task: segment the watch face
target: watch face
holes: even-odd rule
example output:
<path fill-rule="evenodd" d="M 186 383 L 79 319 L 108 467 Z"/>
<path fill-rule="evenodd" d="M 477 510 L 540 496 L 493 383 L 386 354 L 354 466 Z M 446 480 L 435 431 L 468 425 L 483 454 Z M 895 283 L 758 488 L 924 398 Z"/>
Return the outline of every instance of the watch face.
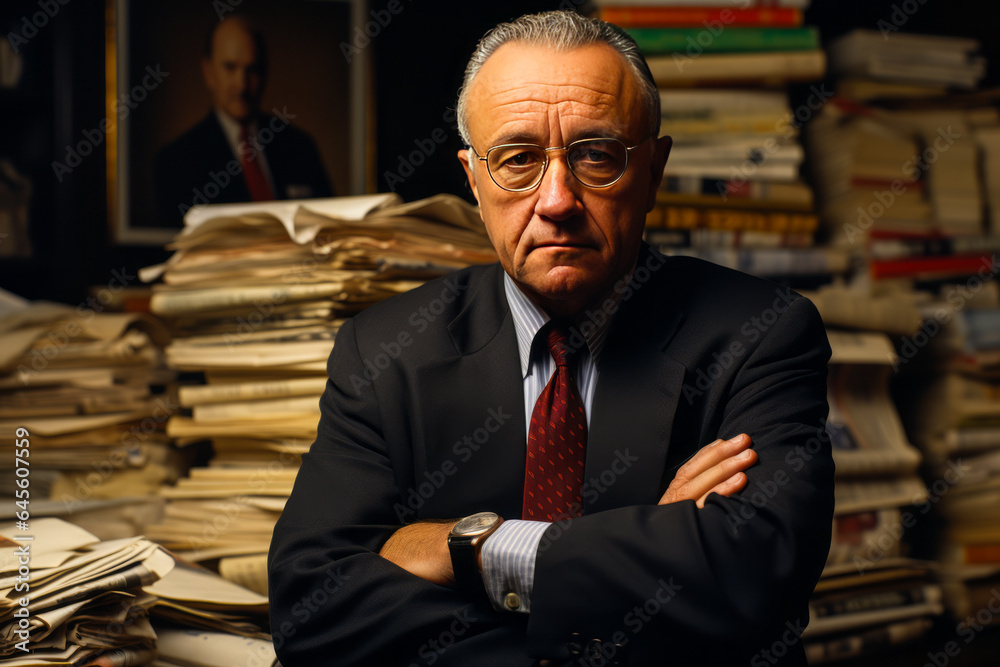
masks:
<path fill-rule="evenodd" d="M 474 535 L 484 532 L 493 526 L 499 518 L 498 514 L 491 512 L 481 512 L 464 518 L 457 523 L 451 532 L 455 535 L 463 535 L 461 536 Z"/>

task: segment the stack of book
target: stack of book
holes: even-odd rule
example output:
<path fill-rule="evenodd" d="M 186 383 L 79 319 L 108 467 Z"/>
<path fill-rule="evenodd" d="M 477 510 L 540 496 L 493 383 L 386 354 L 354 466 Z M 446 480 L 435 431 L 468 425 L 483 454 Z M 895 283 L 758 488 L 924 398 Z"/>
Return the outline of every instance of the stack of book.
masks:
<path fill-rule="evenodd" d="M 948 92 L 973 90 L 984 73 L 984 61 L 972 55 L 979 45 L 971 39 L 893 33 L 887 39 L 879 32 L 857 30 L 835 40 L 829 48 L 831 71 L 842 77 L 836 86 L 837 93 L 807 127 L 807 145 L 821 213 L 824 240 L 833 246 L 851 249 L 856 256 L 865 258 L 871 279 L 942 280 L 977 272 L 982 257 L 1000 249 L 1000 237 L 986 232 L 983 206 L 990 205 L 991 221 L 997 205 L 995 188 L 1000 177 L 997 155 L 1000 125 L 995 92 Z"/>
<path fill-rule="evenodd" d="M 960 307 L 946 299 L 933 305 L 939 332 L 930 338 L 923 358 L 917 359 L 902 394 L 909 409 L 903 414 L 917 444 L 923 449 L 928 464 L 926 476 L 935 515 L 941 519 L 941 529 L 927 551 L 941 563 L 941 575 L 950 612 L 960 622 L 988 608 L 1000 585 L 1000 339 L 1000 311 L 994 289 L 991 298 Z M 979 626 L 1000 623 L 996 614 L 990 614 L 975 622 Z M 991 307 L 975 307 L 990 299 Z M 948 294 L 960 294 L 961 287 Z"/>
<path fill-rule="evenodd" d="M 826 69 L 817 29 L 801 25 L 807 1 L 769 3 L 751 1 L 738 4 L 689 0 L 650 2 L 623 2 L 601 0 L 595 15 L 624 27 L 642 49 L 661 93 L 662 133 L 671 135 L 674 141 L 655 209 L 647 216 L 647 242 L 669 254 L 691 254 L 752 273 L 774 277 L 838 273 L 848 270 L 844 253 L 812 247 L 818 223 L 811 190 L 799 171 L 805 157 L 798 133 L 803 122 L 825 101 L 826 90 L 814 85 L 800 109 L 791 109 L 787 84 L 820 80 Z"/>
<path fill-rule="evenodd" d="M 928 633 L 943 612 L 942 587 L 932 580 L 933 565 L 912 559 L 887 556 L 869 566 L 858 567 L 854 562 L 827 566 L 809 604 L 810 622 L 802 634 L 809 665 L 829 663 L 850 664 L 842 661 L 882 653 L 886 648 L 916 641 Z M 887 533 L 871 530 L 869 534 L 871 540 L 884 539 Z"/>
<path fill-rule="evenodd" d="M 394 194 L 382 195 L 192 208 L 172 246 L 177 252 L 164 264 L 143 272 L 144 279 L 163 278 L 153 289 L 150 309 L 168 322 L 175 339 L 165 350 L 168 365 L 185 376 L 177 396 L 182 411 L 169 419 L 166 432 L 181 446 L 211 441 L 212 459 L 161 493 L 168 499 L 162 522 L 147 528 L 147 535 L 188 559 L 216 567 L 224 576 L 266 594 L 265 559 L 273 527 L 292 488 L 302 455 L 314 441 L 319 417 L 319 398 L 326 385 L 326 362 L 341 322 L 370 304 L 461 267 L 497 260 L 476 208 L 449 194 L 405 204 Z"/>
<path fill-rule="evenodd" d="M 974 89 L 986 73 L 986 59 L 976 55 L 981 45 L 973 38 L 919 35 L 899 31 L 888 34 L 881 30 L 857 29 L 839 38 L 829 46 L 830 68 L 832 73 L 845 78 L 851 86 L 857 86 L 863 90 L 878 90 L 872 85 L 875 81 L 889 83 L 888 90 L 902 95 L 909 85 L 914 90 L 925 89 L 924 93 L 940 93 L 949 88 Z"/>
<path fill-rule="evenodd" d="M 931 581 L 928 565 L 909 558 L 909 533 L 917 521 L 920 505 L 927 502 L 928 493 L 917 471 L 922 459 L 918 450 L 909 443 L 889 392 L 889 379 L 897 357 L 889 337 L 882 332 L 828 330 L 832 351 L 829 380 L 830 415 L 826 427 L 836 464 L 835 513 L 831 548 L 823 575 L 810 602 L 810 622 L 803 637 L 812 664 L 866 654 L 892 644 L 913 640 L 926 632 L 943 610 L 941 586 Z M 822 292 L 815 301 L 836 302 L 841 295 Z"/>
<path fill-rule="evenodd" d="M 164 389 L 175 375 L 163 365 L 163 346 L 169 342 L 169 334 L 161 323 L 147 315 L 103 312 L 100 300 L 75 307 L 49 303 L 31 303 L 4 292 L 0 299 L 0 426 L 7 434 L 23 428 L 30 455 L 30 499 L 37 514 L 66 516 L 106 539 L 141 534 L 145 523 L 156 519 L 161 505 L 156 495 L 160 485 L 174 482 L 186 470 L 187 460 L 170 445 L 163 428 L 177 405 Z M 13 499 L 18 489 L 13 455 L 1 462 L 0 494 Z M 108 512 L 109 504 L 120 509 Z"/>

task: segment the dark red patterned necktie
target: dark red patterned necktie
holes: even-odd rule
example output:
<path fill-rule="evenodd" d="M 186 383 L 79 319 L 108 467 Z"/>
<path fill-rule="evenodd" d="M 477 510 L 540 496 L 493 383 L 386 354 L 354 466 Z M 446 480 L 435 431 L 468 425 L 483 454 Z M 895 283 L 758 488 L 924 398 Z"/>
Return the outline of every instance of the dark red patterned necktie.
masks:
<path fill-rule="evenodd" d="M 587 422 L 585 408 L 569 369 L 572 351 L 568 346 L 566 329 L 551 325 L 547 333 L 548 346 L 556 365 L 556 370 L 536 401 L 532 414 L 528 436 L 523 505 L 523 520 L 554 521 L 569 517 L 579 516 L 582 510 L 582 493 L 587 432 Z"/>
<path fill-rule="evenodd" d="M 260 160 L 261 153 L 259 149 L 257 151 L 241 150 L 241 164 L 245 181 L 249 191 L 252 201 L 266 201 L 273 200 L 273 193 L 261 167 Z M 240 146 L 248 146 L 248 126 L 242 125 L 240 136 Z"/>

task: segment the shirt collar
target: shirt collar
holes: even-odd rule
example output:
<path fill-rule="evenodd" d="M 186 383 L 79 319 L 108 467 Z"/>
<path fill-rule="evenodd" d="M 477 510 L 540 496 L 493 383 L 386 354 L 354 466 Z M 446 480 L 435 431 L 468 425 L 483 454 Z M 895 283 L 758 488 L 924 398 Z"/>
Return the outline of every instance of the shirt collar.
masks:
<path fill-rule="evenodd" d="M 530 370 L 532 345 L 538 332 L 552 317 L 524 294 L 509 275 L 505 271 L 504 276 L 505 293 L 512 315 L 517 339 L 522 378 L 527 376 Z M 616 310 L 622 296 L 620 292 L 614 290 L 609 298 L 614 304 L 612 309 L 605 308 L 608 304 L 606 299 L 600 307 L 586 310 L 583 316 L 577 318 L 570 336 L 583 336 L 591 357 L 596 365 L 599 358 L 613 314 Z"/>
<path fill-rule="evenodd" d="M 214 110 L 219 123 L 228 142 L 232 149 L 234 154 L 240 155 L 239 146 L 241 139 L 241 131 L 243 126 L 236 120 L 224 112 L 217 108 Z M 256 136 L 256 122 L 252 120 L 246 124 L 248 136 Z"/>

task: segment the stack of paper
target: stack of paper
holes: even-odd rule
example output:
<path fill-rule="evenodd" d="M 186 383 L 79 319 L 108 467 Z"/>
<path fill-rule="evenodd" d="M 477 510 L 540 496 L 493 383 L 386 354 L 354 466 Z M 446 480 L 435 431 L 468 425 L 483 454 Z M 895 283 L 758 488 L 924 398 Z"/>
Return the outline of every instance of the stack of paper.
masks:
<path fill-rule="evenodd" d="M 830 46 L 831 71 L 838 77 L 835 96 L 815 113 L 805 128 L 807 156 L 816 191 L 824 237 L 831 245 L 849 250 L 877 281 L 962 281 L 979 272 L 985 259 L 1000 249 L 996 224 L 998 170 L 996 156 L 1000 116 L 996 103 L 997 92 L 989 89 L 976 90 L 987 66 L 976 40 L 963 37 L 894 33 L 858 29 L 835 40 Z"/>
<path fill-rule="evenodd" d="M 810 624 L 803 638 L 813 663 L 870 653 L 877 647 L 908 641 L 925 633 L 943 611 L 941 586 L 931 582 L 928 568 L 907 558 L 909 533 L 920 517 L 912 505 L 928 503 L 928 492 L 917 471 L 923 457 L 909 442 L 889 392 L 889 380 L 899 358 L 889 338 L 883 333 L 828 330 L 832 350 L 828 383 L 829 416 L 826 427 L 836 466 L 834 522 L 831 547 L 824 572 L 810 604 Z M 906 315 L 895 327 L 908 326 L 911 335 L 921 321 Z M 909 309 L 897 308 L 897 316 L 913 314 Z M 820 292 L 835 303 L 835 291 Z"/>
<path fill-rule="evenodd" d="M 930 86 L 946 86 L 969 89 L 975 88 L 986 72 L 985 57 L 975 55 L 982 46 L 973 38 L 909 34 L 900 31 L 890 37 L 883 31 L 857 29 L 837 39 L 830 45 L 829 54 L 832 71 L 839 74 L 893 82 Z"/>
<path fill-rule="evenodd" d="M 30 303 L 6 293 L 0 301 L 0 429 L 9 435 L 22 428 L 28 454 L 32 501 L 51 498 L 66 512 L 83 521 L 89 505 L 101 499 L 154 497 L 160 484 L 174 481 L 184 471 L 184 463 L 168 443 L 164 427 L 176 404 L 166 393 L 153 393 L 174 378 L 163 364 L 163 346 L 169 342 L 169 334 L 162 324 L 148 315 L 101 312 L 84 306 L 75 308 L 52 303 Z M 0 494 L 15 497 L 15 456 L 0 461 Z M 104 532 L 99 524 L 86 524 L 102 538 L 135 534 L 143 529 L 139 524 L 115 535 Z"/>
<path fill-rule="evenodd" d="M 962 619 L 988 607 L 1000 586 L 1000 342 L 997 337 L 1000 315 L 996 287 L 981 287 L 975 292 L 966 284 L 943 289 L 942 300 L 928 304 L 928 320 L 922 330 L 936 334 L 928 337 L 926 346 L 907 367 L 911 380 L 902 385 L 901 404 L 909 406 L 904 415 L 927 459 L 927 482 L 935 515 L 941 519 L 942 529 L 934 542 L 934 555 L 941 563 L 941 576 L 945 589 L 945 601 L 954 617 Z M 992 614 L 979 620 L 980 625 L 1000 623 L 1000 616 Z M 906 341 L 906 349 L 915 349 L 914 341 Z"/>
<path fill-rule="evenodd" d="M 268 667 L 277 663 L 267 625 L 267 597 L 228 581 L 207 570 L 178 561 L 162 547 L 140 536 L 103 542 L 80 527 L 52 518 L 0 526 L 0 634 L 0 658 L 6 666 L 25 667 L 74 664 L 90 667 L 126 667 L 151 664 L 215 667 L 228 664 L 256 664 Z"/>
<path fill-rule="evenodd" d="M 836 464 L 835 525 L 828 565 L 850 562 L 868 553 L 870 539 L 876 538 L 887 524 L 898 523 L 900 509 L 927 500 L 927 491 L 917 471 L 922 459 L 919 451 L 910 444 L 889 392 L 889 380 L 898 356 L 886 335 L 870 332 L 852 332 L 829 330 L 828 335 L 832 347 L 828 384 L 829 415 L 826 427 Z M 900 555 L 903 546 L 897 535 L 890 543 L 879 548 L 879 557 Z"/>
<path fill-rule="evenodd" d="M 150 608 L 158 634 L 160 628 L 169 624 L 203 632 L 216 632 L 269 641 L 271 637 L 261 629 L 267 622 L 268 603 L 266 595 L 259 594 L 227 580 L 208 570 L 181 563 L 159 581 L 145 587 L 143 591 L 156 597 Z"/>
<path fill-rule="evenodd" d="M 941 586 L 931 581 L 932 565 L 904 558 L 886 557 L 879 560 L 828 566 L 809 603 L 809 623 L 802 636 L 810 666 L 876 654 L 888 647 L 914 641 L 926 634 L 934 624 L 934 619 L 944 612 Z"/>
<path fill-rule="evenodd" d="M 255 590 L 266 591 L 264 560 L 273 527 L 292 486 L 302 455 L 314 440 L 319 416 L 318 402 L 325 386 L 326 363 L 341 321 L 367 306 L 463 266 L 497 260 L 476 208 L 448 194 L 404 205 L 395 194 L 360 197 L 197 207 L 187 214 L 184 227 L 170 247 L 176 251 L 166 263 L 143 271 L 143 279 L 163 278 L 154 288 L 150 308 L 168 322 L 175 338 L 166 351 L 168 365 L 178 371 L 201 374 L 197 383 L 180 386 L 178 396 L 183 413 L 171 417 L 166 430 L 180 445 L 211 440 L 214 454 L 209 466 L 197 468 L 162 494 L 169 499 L 162 523 L 148 527 L 146 535 L 195 562 L 220 560 L 219 571 Z"/>
<path fill-rule="evenodd" d="M 156 636 L 147 616 L 153 597 L 143 593 L 141 587 L 160 579 L 174 567 L 174 559 L 159 546 L 141 537 L 128 538 L 103 542 L 77 526 L 55 519 L 35 519 L 26 524 L 0 525 L 0 620 L 0 656 L 6 666 L 21 667 L 42 665 L 89 664 L 102 657 L 119 666 L 147 664 L 156 654 Z"/>

